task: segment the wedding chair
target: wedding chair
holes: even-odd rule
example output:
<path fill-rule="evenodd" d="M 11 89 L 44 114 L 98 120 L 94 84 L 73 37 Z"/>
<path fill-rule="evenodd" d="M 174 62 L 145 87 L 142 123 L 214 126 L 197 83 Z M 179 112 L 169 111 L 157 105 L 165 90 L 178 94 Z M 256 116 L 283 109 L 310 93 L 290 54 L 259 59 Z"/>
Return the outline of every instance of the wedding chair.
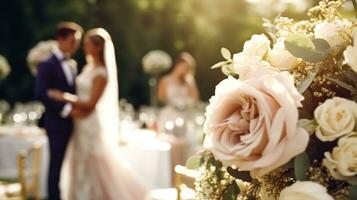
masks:
<path fill-rule="evenodd" d="M 28 149 L 19 152 L 17 156 L 17 161 L 18 179 L 13 182 L 5 182 L 0 181 L 0 200 L 24 200 L 31 196 L 35 200 L 40 200 L 41 196 L 40 189 L 40 176 L 41 156 L 42 144 L 35 144 Z"/>
<path fill-rule="evenodd" d="M 149 196 L 146 200 L 194 200 L 195 198 L 195 193 L 194 189 L 192 189 L 194 186 L 194 181 L 197 176 L 198 172 L 194 170 L 190 170 L 185 167 L 180 165 L 176 165 L 175 167 L 174 180 L 174 187 L 170 188 L 155 189 L 150 191 Z"/>

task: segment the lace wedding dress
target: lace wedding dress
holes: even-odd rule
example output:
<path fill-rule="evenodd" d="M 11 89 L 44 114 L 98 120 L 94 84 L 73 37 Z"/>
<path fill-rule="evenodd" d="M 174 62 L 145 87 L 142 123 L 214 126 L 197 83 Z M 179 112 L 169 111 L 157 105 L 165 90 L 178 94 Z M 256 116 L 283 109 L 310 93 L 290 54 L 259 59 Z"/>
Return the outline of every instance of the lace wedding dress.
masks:
<path fill-rule="evenodd" d="M 115 137 L 118 132 L 113 132 L 119 127 L 113 127 L 119 125 L 116 122 L 118 116 L 114 116 L 116 106 L 112 105 L 108 105 L 110 95 L 106 95 L 112 91 L 108 89 L 109 81 L 105 89 L 94 110 L 88 117 L 75 119 L 75 129 L 68 147 L 61 174 L 61 195 L 64 200 L 111 200 L 115 199 L 126 200 L 140 200 L 145 199 L 146 191 L 145 187 L 139 182 L 132 171 L 120 157 Z M 94 67 L 88 64 L 76 79 L 77 91 L 77 95 L 80 101 L 85 101 L 90 98 L 93 79 L 98 76 L 108 78 L 107 68 L 103 67 Z"/>

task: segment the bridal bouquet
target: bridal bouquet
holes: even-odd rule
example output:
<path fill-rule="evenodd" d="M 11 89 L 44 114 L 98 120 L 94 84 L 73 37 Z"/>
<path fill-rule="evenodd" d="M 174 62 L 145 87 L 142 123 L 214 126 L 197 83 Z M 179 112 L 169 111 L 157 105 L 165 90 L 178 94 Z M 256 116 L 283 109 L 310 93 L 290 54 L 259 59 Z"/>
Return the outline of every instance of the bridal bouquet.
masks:
<path fill-rule="evenodd" d="M 9 64 L 7 60 L 4 56 L 0 55 L 0 80 L 5 78 L 9 74 L 11 69 Z"/>
<path fill-rule="evenodd" d="M 27 56 L 27 60 L 28 66 L 32 74 L 35 75 L 37 72 L 37 68 L 40 63 L 46 60 L 51 56 L 53 48 L 54 48 L 57 46 L 57 42 L 54 40 L 49 40 L 47 41 L 42 41 L 40 42 L 30 50 Z"/>
<path fill-rule="evenodd" d="M 220 51 L 225 59 L 211 68 L 220 68 L 228 77 L 216 86 L 215 93 L 206 109 L 206 120 L 204 126 L 206 150 L 190 158 L 187 162 L 188 168 L 198 168 L 200 175 L 195 183 L 197 199 L 217 200 L 240 199 L 305 199 L 325 200 L 336 199 L 357 199 L 357 28 L 355 20 L 345 19 L 339 14 L 338 9 L 344 4 L 343 0 L 324 0 L 308 11 L 309 20 L 297 21 L 282 16 L 272 22 L 265 20 L 266 33 L 252 36 L 250 40 L 245 42 L 242 52 L 233 55 L 225 48 Z"/>
<path fill-rule="evenodd" d="M 156 75 L 157 75 L 167 70 L 171 67 L 172 63 L 172 61 L 170 55 L 165 52 L 161 50 L 155 50 L 148 52 L 142 59 L 142 63 L 144 72 L 149 74 Z"/>

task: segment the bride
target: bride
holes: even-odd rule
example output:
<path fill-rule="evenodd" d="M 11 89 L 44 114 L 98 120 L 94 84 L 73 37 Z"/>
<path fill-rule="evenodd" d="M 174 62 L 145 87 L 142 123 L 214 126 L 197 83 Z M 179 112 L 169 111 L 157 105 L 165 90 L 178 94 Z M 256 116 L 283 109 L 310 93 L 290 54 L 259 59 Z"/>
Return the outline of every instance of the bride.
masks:
<path fill-rule="evenodd" d="M 70 103 L 73 107 L 71 114 L 75 119 L 75 125 L 74 132 L 67 150 L 61 174 L 61 181 L 60 185 L 62 198 L 67 200 L 98 200 L 102 199 L 111 200 L 115 199 L 128 200 L 141 200 L 145 198 L 146 194 L 146 189 L 136 178 L 130 170 L 118 156 L 117 147 L 115 136 L 119 131 L 118 89 L 116 63 L 115 58 L 114 47 L 110 35 L 103 28 L 96 28 L 88 31 L 84 39 L 84 49 L 87 60 L 87 64 L 84 68 L 82 73 L 76 78 L 77 95 L 62 92 L 57 90 L 52 90 L 48 92 L 49 96 L 56 100 Z"/>

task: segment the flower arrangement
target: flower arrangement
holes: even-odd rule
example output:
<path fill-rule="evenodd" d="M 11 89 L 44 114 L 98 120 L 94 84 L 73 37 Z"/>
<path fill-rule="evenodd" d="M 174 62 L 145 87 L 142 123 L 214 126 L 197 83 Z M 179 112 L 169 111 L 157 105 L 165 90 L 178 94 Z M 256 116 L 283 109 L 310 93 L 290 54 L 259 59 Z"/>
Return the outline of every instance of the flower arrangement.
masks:
<path fill-rule="evenodd" d="M 343 18 L 337 10 L 344 4 L 344 0 L 323 0 L 308 12 L 309 20 L 297 21 L 284 17 L 279 17 L 272 22 L 265 19 L 264 27 L 266 28 L 266 34 L 254 35 L 244 44 L 242 52 L 233 55 L 225 48 L 220 51 L 225 60 L 216 64 L 211 68 L 220 68 L 228 77 L 216 86 L 215 93 L 206 109 L 206 120 L 204 126 L 206 150 L 190 158 L 187 162 L 188 168 L 198 168 L 201 174 L 200 178 L 196 180 L 197 199 L 223 200 L 234 199 L 319 199 L 323 200 L 336 199 L 357 199 L 357 48 L 357 21 Z"/>
<path fill-rule="evenodd" d="M 7 60 L 4 56 L 0 55 L 0 80 L 6 78 L 10 72 L 11 70 L 10 66 Z"/>
<path fill-rule="evenodd" d="M 37 72 L 37 68 L 40 63 L 46 60 L 52 55 L 53 49 L 54 48 L 57 46 L 57 41 L 53 40 L 50 40 L 46 41 L 41 41 L 30 50 L 27 56 L 27 60 L 28 66 L 32 74 L 35 75 Z"/>
<path fill-rule="evenodd" d="M 172 63 L 172 59 L 171 59 L 170 55 L 165 52 L 161 50 L 155 50 L 148 52 L 142 59 L 142 63 L 144 72 L 153 75 L 157 75 L 167 70 L 171 67 Z"/>

